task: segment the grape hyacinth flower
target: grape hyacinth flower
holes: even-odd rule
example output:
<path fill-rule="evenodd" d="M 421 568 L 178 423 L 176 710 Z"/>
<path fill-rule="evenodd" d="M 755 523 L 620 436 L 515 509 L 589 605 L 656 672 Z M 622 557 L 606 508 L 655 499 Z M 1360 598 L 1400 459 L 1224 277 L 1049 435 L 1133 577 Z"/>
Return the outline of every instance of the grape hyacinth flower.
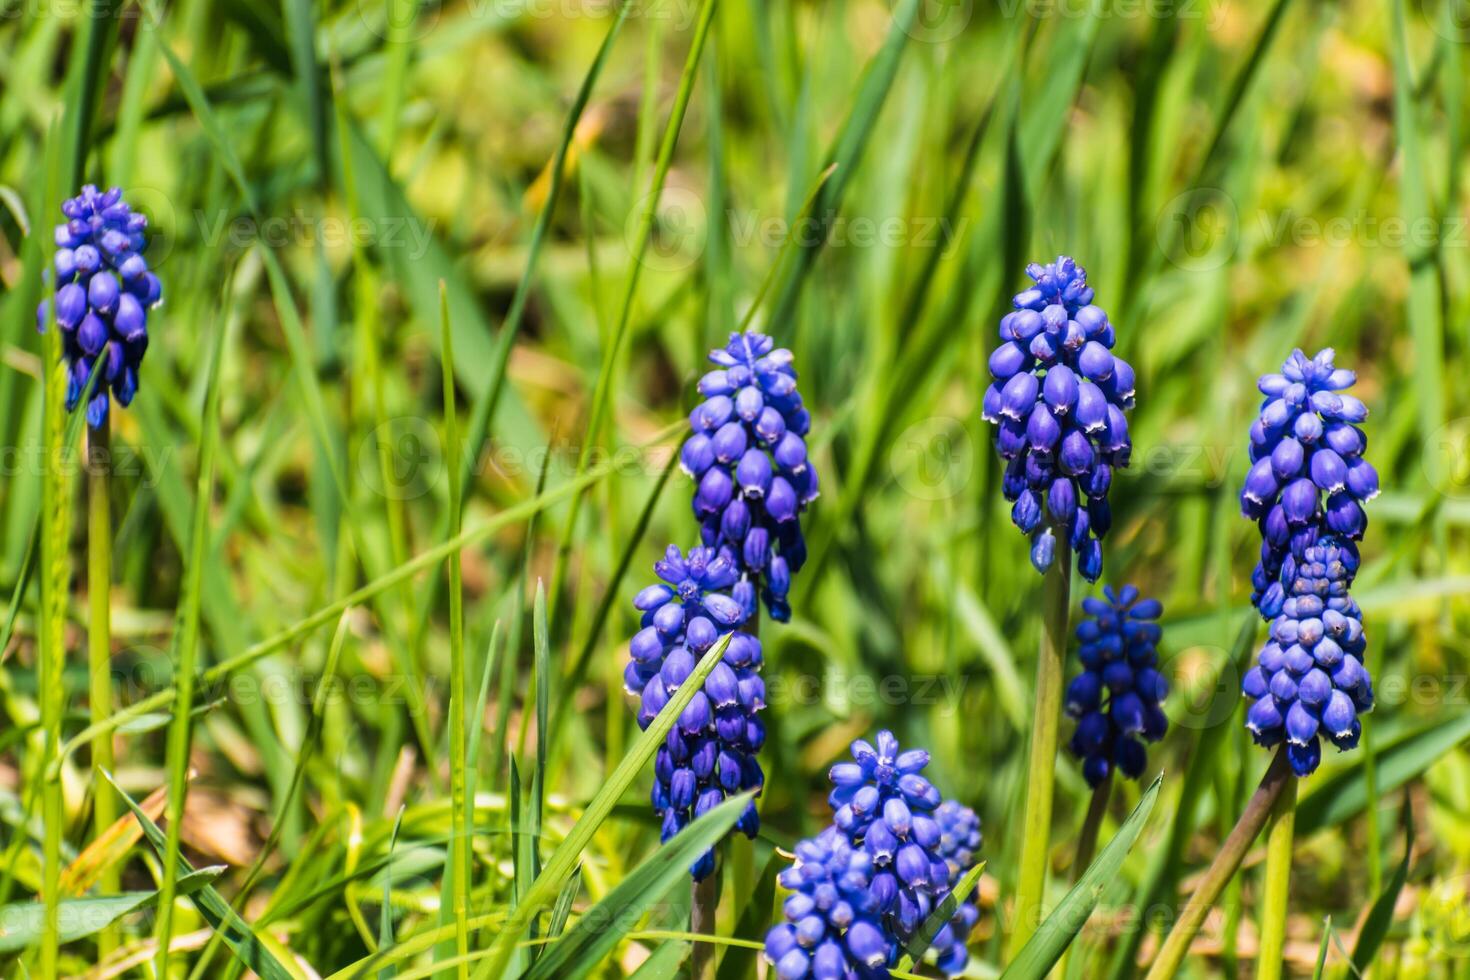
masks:
<path fill-rule="evenodd" d="M 1363 457 L 1367 439 L 1358 425 L 1368 416 L 1364 402 L 1344 392 L 1357 380 L 1353 371 L 1334 366 L 1334 351 L 1328 347 L 1309 359 L 1299 349 L 1292 352 L 1279 373 L 1265 374 L 1257 384 L 1265 399 L 1250 432 L 1250 470 L 1241 493 L 1242 514 L 1257 521 L 1262 535 L 1261 557 L 1253 575 L 1253 602 L 1268 621 L 1278 615 L 1286 596 L 1281 571 L 1287 554 L 1299 557 L 1325 533 L 1350 541 L 1361 540 L 1367 521 L 1361 505 L 1379 492 L 1378 473 Z"/>
<path fill-rule="evenodd" d="M 760 585 L 761 597 L 773 620 L 788 621 L 791 613 L 787 598 L 791 577 L 805 562 L 806 548 L 798 516 L 819 493 L 818 475 L 808 456 L 805 439 L 811 420 L 798 391 L 790 350 L 775 348 L 773 338 L 757 332 L 732 333 L 726 346 L 708 355 L 718 367 L 701 378 L 698 388 L 705 399 L 690 414 L 692 434 L 681 450 L 680 467 L 698 483 L 692 505 L 706 546 L 730 548 L 740 572 Z"/>
<path fill-rule="evenodd" d="M 835 821 L 816 838 L 798 844 L 795 865 L 780 875 L 781 884 L 794 892 L 783 907 L 787 921 L 772 928 L 766 936 L 766 955 L 782 980 L 851 980 L 887 977 L 920 926 L 973 864 L 981 842 L 978 819 L 970 809 L 942 800 L 938 790 L 920 774 L 930 758 L 924 750 L 901 751 L 893 733 L 880 730 L 873 744 L 861 739 L 852 744 L 853 761 L 833 765 L 829 775 L 835 787 L 829 795 Z M 932 942 L 940 971 L 950 976 L 962 972 L 968 957 L 965 942 L 978 917 L 978 907 L 972 899 L 961 906 Z"/>
<path fill-rule="evenodd" d="M 828 775 L 835 787 L 828 795 L 835 825 L 855 846 L 861 845 L 873 859 L 875 869 L 873 887 L 886 927 L 895 938 L 894 957 L 949 891 L 951 883 L 950 869 L 939 849 L 944 830 L 934 814 L 942 801 L 940 792 L 921 773 L 929 761 L 929 753 L 921 749 L 902 751 L 895 736 L 887 730 L 879 732 L 873 744 L 861 739 L 851 743 L 853 761 L 833 765 Z"/>
<path fill-rule="evenodd" d="M 853 980 L 886 975 L 892 943 L 880 920 L 879 898 L 873 890 L 874 860 L 862 846 L 854 846 L 836 826 L 828 826 L 819 836 L 799 842 L 795 850 L 795 864 L 778 875 L 779 884 L 793 893 L 782 903 L 785 920 L 768 931 L 765 941 L 765 952 L 780 980 Z"/>
<path fill-rule="evenodd" d="M 1014 311 L 1001 318 L 1000 343 L 988 359 L 993 381 L 983 396 L 982 417 L 998 426 L 997 449 L 1007 464 L 1002 484 L 1006 499 L 1012 502 L 1012 522 L 1031 538 L 1031 561 L 1040 572 L 1053 562 L 1057 533 L 1064 533 L 1077 555 L 1077 569 L 1090 582 L 1102 573 L 1102 541 L 1112 522 L 1107 497 L 1114 470 L 1128 465 L 1131 449 L 1125 412 L 1134 406 L 1134 373 L 1129 364 L 1111 352 L 1116 338 L 1106 313 L 1092 303 L 1094 292 L 1087 284 L 1085 270 L 1069 257 L 1059 256 L 1053 264 L 1028 266 L 1027 273 L 1036 284 L 1013 297 Z"/>
<path fill-rule="evenodd" d="M 84 186 L 80 195 L 64 202 L 61 209 L 68 221 L 56 226 L 54 268 L 46 273 L 49 282 L 54 274 L 54 294 L 37 308 L 37 326 L 43 333 L 55 310 L 55 319 L 62 332 L 64 356 L 68 363 L 67 410 L 75 410 L 95 370 L 103 372 L 86 407 L 87 422 L 96 429 L 106 422 L 111 397 L 125 408 L 136 394 L 141 362 L 148 346 L 147 311 L 160 303 L 163 286 L 144 260 L 146 216 L 133 212 L 117 187 L 101 193 L 93 185 Z"/>
<path fill-rule="evenodd" d="M 661 839 L 667 841 L 691 822 L 732 795 L 763 786 L 763 773 L 756 758 L 766 733 L 757 713 L 765 706 L 765 688 L 759 672 L 763 656 L 758 638 L 747 633 L 734 631 L 724 654 L 685 708 L 656 755 L 652 804 L 661 821 Z M 691 548 L 686 556 L 672 545 L 654 567 L 662 582 L 643 589 L 634 599 L 643 626 L 630 642 L 630 659 L 624 673 L 625 690 L 639 698 L 638 725 L 645 730 L 722 634 L 738 629 L 755 611 L 754 586 L 741 578 L 729 549 Z M 697 881 L 714 871 L 714 852 L 706 851 L 690 870 Z M 736 825 L 751 838 L 758 830 L 758 814 L 751 804 Z"/>
<path fill-rule="evenodd" d="M 983 842 L 979 818 L 972 809 L 952 800 L 945 800 L 933 813 L 942 834 L 936 851 L 949 868 L 951 889 L 977 864 L 978 852 Z M 968 961 L 967 940 L 979 917 L 978 895 L 973 890 L 960 905 L 950 923 L 936 935 L 932 948 L 939 951 L 938 968 L 947 975 L 962 974 Z"/>
<path fill-rule="evenodd" d="M 1078 723 L 1068 748 L 1083 761 L 1083 775 L 1093 789 L 1103 783 L 1115 768 L 1131 779 L 1139 779 L 1146 765 L 1145 742 L 1158 742 L 1167 730 L 1167 719 L 1160 705 L 1168 690 L 1167 682 L 1157 669 L 1156 648 L 1162 633 L 1156 621 L 1163 610 L 1157 599 L 1141 599 L 1138 589 L 1128 584 L 1115 592 L 1111 586 L 1103 588 L 1105 599 L 1085 598 L 1082 607 L 1092 617 L 1078 624 L 1079 654 L 1084 670 L 1068 686 L 1065 709 Z"/>
<path fill-rule="evenodd" d="M 1286 586 L 1278 615 L 1272 620 L 1270 638 L 1243 680 L 1243 693 L 1254 701 L 1247 713 L 1246 724 L 1257 744 L 1270 747 L 1286 741 L 1289 761 L 1297 776 L 1310 775 L 1320 763 L 1322 738 L 1344 752 L 1357 746 L 1361 733 L 1360 715 L 1373 707 L 1372 682 L 1362 662 L 1366 644 L 1360 609 L 1348 593 L 1360 561 L 1354 542 L 1328 534 L 1304 549 L 1301 559 L 1289 554 L 1283 560 L 1281 578 Z"/>

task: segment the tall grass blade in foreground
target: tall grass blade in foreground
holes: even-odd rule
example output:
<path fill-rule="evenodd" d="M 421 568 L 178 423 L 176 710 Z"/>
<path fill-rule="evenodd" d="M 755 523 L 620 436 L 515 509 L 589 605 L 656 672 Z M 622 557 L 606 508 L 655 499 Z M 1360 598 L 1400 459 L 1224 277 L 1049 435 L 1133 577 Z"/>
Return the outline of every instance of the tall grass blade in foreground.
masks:
<path fill-rule="evenodd" d="M 180 855 L 181 837 L 188 786 L 189 759 L 193 728 L 193 703 L 197 674 L 202 583 L 209 540 L 209 517 L 213 501 L 215 459 L 219 437 L 220 369 L 226 338 L 220 331 L 210 348 L 202 438 L 191 528 L 191 546 L 173 643 L 174 674 L 179 688 L 168 733 L 169 796 L 167 810 L 167 832 L 162 853 L 162 878 L 159 901 L 157 975 L 167 976 L 173 929 L 173 905 L 175 880 L 185 864 Z"/>

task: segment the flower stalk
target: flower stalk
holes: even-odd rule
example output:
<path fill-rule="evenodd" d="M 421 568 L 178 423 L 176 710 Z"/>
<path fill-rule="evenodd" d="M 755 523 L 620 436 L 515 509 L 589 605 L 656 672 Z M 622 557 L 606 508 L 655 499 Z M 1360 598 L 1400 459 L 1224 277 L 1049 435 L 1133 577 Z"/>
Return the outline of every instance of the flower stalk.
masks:
<path fill-rule="evenodd" d="M 1176 976 L 1193 939 L 1209 912 L 1239 868 L 1248 849 L 1266 824 L 1280 797 L 1294 781 L 1285 747 L 1279 749 L 1237 823 L 1221 846 L 1214 860 L 1186 904 L 1146 975 L 1146 980 L 1166 980 Z"/>
<path fill-rule="evenodd" d="M 1267 855 L 1260 929 L 1260 940 L 1256 976 L 1260 980 L 1281 980 L 1283 967 L 1286 919 L 1289 905 L 1289 887 L 1293 848 L 1298 779 L 1295 775 L 1288 775 L 1284 786 L 1273 807 L 1267 829 Z"/>
<path fill-rule="evenodd" d="M 1056 535 L 1056 553 L 1045 574 L 1043 589 L 1043 626 L 1038 655 L 1035 710 L 1031 742 L 1024 824 L 1027 830 L 1022 845 L 1015 912 L 1009 952 L 1012 958 L 1019 952 L 1039 924 L 1039 910 L 1044 895 L 1054 792 L 1055 762 L 1057 753 L 1063 690 L 1063 661 L 1067 645 L 1071 562 L 1067 534 Z"/>
<path fill-rule="evenodd" d="M 111 674 L 110 597 L 112 555 L 111 504 L 111 445 L 109 420 L 104 416 L 102 424 L 88 431 L 88 568 L 87 575 L 89 610 L 88 633 L 89 699 L 91 717 L 95 722 L 110 714 L 113 697 Z M 112 733 L 99 731 L 90 745 L 94 788 L 93 815 L 96 835 L 101 836 L 117 819 L 116 799 L 103 775 L 114 770 Z M 114 862 L 103 870 L 99 879 L 99 891 L 106 896 L 120 891 L 120 878 L 117 866 Z M 110 926 L 100 932 L 98 938 L 98 958 L 103 961 L 117 946 L 118 931 Z"/>

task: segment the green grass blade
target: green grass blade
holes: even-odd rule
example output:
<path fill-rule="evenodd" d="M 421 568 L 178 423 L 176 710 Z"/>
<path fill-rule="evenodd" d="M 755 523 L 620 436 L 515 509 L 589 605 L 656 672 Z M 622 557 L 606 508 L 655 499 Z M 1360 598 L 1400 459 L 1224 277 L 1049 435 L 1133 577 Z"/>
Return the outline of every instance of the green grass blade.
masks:
<path fill-rule="evenodd" d="M 582 875 L 580 864 L 575 872 L 568 878 L 556 900 L 549 923 L 547 935 L 554 940 L 563 934 L 576 897 L 580 890 Z"/>
<path fill-rule="evenodd" d="M 564 937 L 548 948 L 526 975 L 526 980 L 575 980 L 588 975 L 601 966 L 607 955 L 633 923 L 688 877 L 688 870 L 698 857 L 726 835 L 740 817 L 754 794 L 747 792 L 728 799 L 689 825 L 628 874 L 604 899 L 585 913 Z"/>
<path fill-rule="evenodd" d="M 1375 760 L 1379 796 L 1389 793 L 1421 775 L 1434 763 L 1470 739 L 1470 714 L 1457 714 L 1437 723 L 1419 729 L 1380 749 Z M 1361 777 L 1362 760 L 1358 759 L 1333 771 L 1315 784 L 1299 803 L 1297 817 L 1297 833 L 1304 839 L 1315 832 L 1339 827 L 1362 812 L 1367 804 L 1367 789 Z"/>
<path fill-rule="evenodd" d="M 498 932 L 490 956 L 476 971 L 476 977 L 496 977 L 501 975 L 518 939 L 536 913 L 549 904 L 575 866 L 591 839 L 628 787 L 642 773 L 680 714 L 728 647 L 730 638 L 728 633 L 706 653 L 690 676 L 646 730 L 642 732 L 604 782 L 575 825 L 553 853 L 527 895 L 503 929 Z"/>
<path fill-rule="evenodd" d="M 190 541 L 190 550 L 173 646 L 174 672 L 178 685 L 178 695 L 169 732 L 167 758 L 170 785 L 167 810 L 167 836 L 162 858 L 163 875 L 159 901 L 157 975 L 167 976 L 172 934 L 174 880 L 181 865 L 181 831 L 188 787 L 189 758 L 193 723 L 192 713 L 199 645 L 200 613 L 204 571 L 209 541 L 209 518 L 213 495 L 215 459 L 219 437 L 219 373 L 226 339 L 220 332 L 212 346 L 208 370 L 208 384 Z"/>
<path fill-rule="evenodd" d="M 1333 938 L 1332 922 L 1330 914 L 1324 919 L 1323 928 L 1323 935 L 1313 973 L 1312 980 L 1322 980 L 1328 952 Z"/>
<path fill-rule="evenodd" d="M 85 938 L 111 926 L 124 916 L 155 905 L 160 892 L 145 892 L 131 892 L 109 896 L 63 899 L 60 903 L 62 925 L 59 939 L 63 944 Z M 0 953 L 15 953 L 37 944 L 41 938 L 44 910 L 43 903 L 19 903 L 0 907 L 0 920 L 6 924 L 0 935 Z M 189 895 L 219 878 L 227 866 L 217 865 L 190 872 L 176 882 L 175 894 Z"/>
<path fill-rule="evenodd" d="M 1001 977 L 1007 980 L 1043 980 L 1086 923 L 1106 888 L 1115 880 L 1124 860 L 1142 831 L 1156 800 L 1162 779 L 1160 774 L 1144 793 L 1137 806 L 1087 870 L 1031 937 L 1013 962 L 1008 965 Z"/>
<path fill-rule="evenodd" d="M 550 491 L 503 510 L 494 517 L 468 528 L 459 535 L 422 553 L 403 565 L 323 607 L 289 627 L 212 666 L 200 674 L 200 683 L 205 686 L 217 683 L 246 667 L 306 636 L 335 619 L 347 608 L 366 604 L 379 595 L 445 560 L 448 556 L 489 537 L 568 497 L 578 489 L 591 486 L 615 471 L 622 463 L 613 459 Z M 135 719 L 170 707 L 178 697 L 179 689 L 176 681 L 166 688 L 141 699 L 104 720 L 89 725 L 63 744 L 61 756 L 48 764 L 47 777 L 59 772 L 61 760 L 102 732 L 117 730 Z M 681 421 L 659 434 L 654 443 L 665 441 L 686 424 Z"/>
<path fill-rule="evenodd" d="M 868 142 L 892 85 L 921 7 L 921 0 L 902 0 L 891 15 L 891 23 L 881 47 L 868 66 L 858 95 L 835 140 L 823 168 L 825 173 L 833 164 L 837 168 L 831 179 L 823 180 L 811 210 L 822 223 L 822 233 L 810 236 L 802 245 L 772 307 L 770 322 L 789 329 L 800 294 L 817 256 L 827 240 L 827 223 L 838 213 L 846 189 Z"/>
<path fill-rule="evenodd" d="M 470 828 L 467 824 L 468 808 L 467 732 L 466 703 L 468 692 L 464 654 L 463 595 L 461 555 L 455 552 L 446 561 L 449 589 L 449 635 L 450 679 L 448 733 L 450 761 L 452 843 L 446 877 L 451 881 L 449 914 L 456 925 L 455 954 L 463 958 L 470 951 L 467 927 L 472 867 L 470 849 Z M 458 472 L 461 445 L 457 419 L 453 341 L 447 287 L 441 279 L 440 288 L 441 356 L 446 462 L 450 473 Z M 457 481 L 449 480 L 449 525 L 451 535 L 457 536 L 462 530 L 462 493 Z M 456 972 L 461 977 L 467 976 L 468 966 L 462 960 Z"/>
<path fill-rule="evenodd" d="M 1378 952 L 1386 938 L 1394 916 L 1394 910 L 1407 879 L 1413 854 L 1414 840 L 1414 828 L 1411 796 L 1406 794 L 1403 807 L 1404 849 L 1403 859 L 1390 881 L 1374 902 L 1358 933 L 1352 956 L 1352 963 L 1356 972 L 1362 974 L 1375 962 Z"/>
<path fill-rule="evenodd" d="M 392 897 L 392 861 L 402 824 L 405 807 L 400 806 L 394 822 L 387 849 L 388 855 L 384 865 L 383 888 L 379 922 L 378 937 L 379 948 L 386 948 L 394 944 L 394 927 Z M 397 970 L 395 964 L 386 964 L 378 972 L 378 980 L 389 980 L 396 975 Z"/>
<path fill-rule="evenodd" d="M 221 933 L 242 964 L 266 980 L 300 980 L 298 974 L 290 970 L 267 949 L 248 924 L 236 914 L 214 888 L 206 885 L 187 896 L 212 928 Z M 112 787 L 123 799 L 143 829 L 144 834 L 152 848 L 161 856 L 165 854 L 168 846 L 166 835 L 117 783 L 110 774 L 104 774 Z M 176 866 L 188 874 L 195 871 L 186 860 L 179 856 Z"/>
<path fill-rule="evenodd" d="M 576 472 L 579 476 L 586 471 L 600 438 L 611 398 L 614 370 L 630 326 L 645 254 L 651 235 L 659 199 L 673 161 L 673 157 L 698 71 L 698 67 L 718 4 L 716 0 L 703 0 L 669 118 L 661 140 L 652 183 L 645 197 L 630 255 L 630 264 L 619 317 L 613 336 L 603 349 L 598 378 L 591 399 L 591 410 L 578 458 Z M 583 494 L 579 492 L 572 497 L 555 560 L 549 593 L 553 621 L 563 586 L 566 568 L 578 520 Z"/>
<path fill-rule="evenodd" d="M 912 970 L 916 964 L 920 963 L 937 935 L 950 921 L 959 907 L 970 895 L 977 886 L 985 867 L 985 862 L 981 862 L 969 870 L 931 913 L 907 944 L 897 968 L 904 971 Z"/>

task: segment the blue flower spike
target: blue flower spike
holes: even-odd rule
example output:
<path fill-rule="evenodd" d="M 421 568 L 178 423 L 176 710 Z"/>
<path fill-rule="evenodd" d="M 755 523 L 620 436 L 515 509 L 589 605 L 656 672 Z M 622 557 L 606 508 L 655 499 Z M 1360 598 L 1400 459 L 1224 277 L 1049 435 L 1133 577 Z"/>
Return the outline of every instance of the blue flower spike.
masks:
<path fill-rule="evenodd" d="M 1299 555 L 1325 533 L 1350 541 L 1360 541 L 1368 523 L 1362 505 L 1380 492 L 1376 470 L 1363 457 L 1367 439 L 1359 425 L 1368 416 L 1365 404 L 1345 391 L 1357 381 L 1353 371 L 1334 366 L 1335 351 L 1326 347 L 1309 360 L 1299 348 L 1284 363 L 1281 372 L 1263 375 L 1257 384 L 1264 401 L 1250 431 L 1250 468 L 1241 493 L 1242 514 L 1257 521 L 1262 535 L 1261 558 L 1253 574 L 1253 601 L 1266 619 L 1276 617 L 1286 596 L 1281 567 L 1288 553 Z"/>
<path fill-rule="evenodd" d="M 1093 304 L 1094 292 L 1086 283 L 1086 271 L 1070 258 L 1062 255 L 1052 264 L 1031 264 L 1026 271 L 1035 285 L 1012 298 L 1015 309 L 1000 320 L 1000 344 L 988 360 L 992 381 L 983 398 L 982 416 L 997 427 L 997 450 L 1007 464 L 1001 487 L 1012 507 L 1012 522 L 1031 539 L 1031 562 L 1043 573 L 1055 559 L 1057 534 L 1065 535 L 1077 557 L 1077 570 L 1091 583 L 1102 574 L 1102 540 L 1112 524 L 1107 497 L 1114 471 L 1128 466 L 1131 449 L 1126 413 L 1134 404 L 1134 372 L 1130 365 L 1112 352 L 1116 334 L 1105 312 Z"/>
<path fill-rule="evenodd" d="M 1142 599 L 1138 589 L 1128 584 L 1115 591 L 1111 586 L 1103 588 L 1104 599 L 1086 598 L 1081 605 L 1089 617 L 1075 628 L 1083 671 L 1070 683 L 1066 695 L 1066 712 L 1078 721 L 1068 748 L 1083 761 L 1083 775 L 1094 789 L 1116 770 L 1131 779 L 1139 779 L 1147 765 L 1145 742 L 1156 742 L 1164 736 L 1168 722 L 1161 706 L 1169 684 L 1158 670 L 1157 647 L 1162 632 L 1156 621 L 1163 610 L 1157 599 Z"/>
<path fill-rule="evenodd" d="M 818 474 L 808 455 L 806 440 L 811 421 L 797 388 L 791 351 L 776 348 L 771 337 L 751 331 L 731 334 L 727 346 L 710 352 L 710 360 L 718 366 L 698 382 L 703 401 L 690 414 L 692 434 L 681 450 L 680 467 L 697 482 L 693 505 L 705 546 L 729 548 L 740 572 L 759 587 L 762 600 L 773 620 L 789 621 L 791 610 L 787 599 L 791 576 L 800 570 L 807 553 L 799 516 L 819 494 Z"/>
<path fill-rule="evenodd" d="M 685 554 L 672 545 L 654 568 L 662 581 L 640 591 L 633 602 L 641 613 L 641 629 L 630 642 L 630 658 L 624 673 L 625 690 L 639 699 L 638 724 L 645 730 L 695 669 L 700 658 L 726 633 L 732 633 L 727 650 L 686 707 L 657 753 L 651 803 L 661 822 L 661 839 L 667 841 L 692 821 L 734 794 L 763 787 L 764 776 L 756 757 L 766 735 L 758 713 L 765 705 L 765 687 L 759 672 L 763 654 L 757 637 L 737 630 L 754 613 L 755 596 L 748 582 L 742 582 L 731 552 L 698 546 Z M 758 831 L 759 819 L 752 803 L 741 816 L 736 828 L 751 838 Z M 707 877 L 716 866 L 713 851 L 706 851 L 690 870 L 697 881 Z"/>
<path fill-rule="evenodd" d="M 1366 644 L 1361 611 L 1349 593 L 1361 562 L 1357 545 L 1367 530 L 1367 517 L 1362 505 L 1379 493 L 1378 473 L 1363 457 L 1367 438 L 1359 425 L 1368 415 L 1364 402 L 1345 392 L 1357 381 L 1353 371 L 1335 366 L 1335 352 L 1327 347 L 1310 358 L 1295 349 L 1280 371 L 1262 376 L 1257 386 L 1265 398 L 1250 431 L 1251 467 L 1240 496 L 1243 514 L 1257 520 L 1262 536 L 1261 555 L 1253 575 L 1253 603 L 1270 625 L 1270 636 L 1242 681 L 1243 693 L 1252 700 L 1245 724 L 1257 743 L 1270 748 L 1285 742 L 1289 762 L 1297 776 L 1308 776 L 1319 766 L 1324 739 L 1343 752 L 1356 747 L 1361 735 L 1360 716 L 1373 708 L 1372 682 L 1364 665 Z"/>
<path fill-rule="evenodd" d="M 1357 547 L 1350 541 L 1326 535 L 1304 550 L 1301 560 L 1290 554 L 1283 560 L 1282 580 L 1287 584 L 1279 613 L 1271 623 L 1270 638 L 1243 679 L 1243 693 L 1253 700 L 1245 722 L 1256 743 L 1270 748 L 1285 741 L 1289 760 L 1298 777 L 1309 775 L 1319 766 L 1323 739 L 1343 752 L 1357 746 L 1361 733 L 1359 716 L 1371 710 L 1374 701 L 1371 680 L 1363 662 L 1366 644 L 1361 611 L 1347 591 L 1359 565 Z"/>
<path fill-rule="evenodd" d="M 131 210 L 118 187 L 100 193 L 94 185 L 85 185 L 80 195 L 62 203 L 66 222 L 55 227 L 54 239 L 57 247 L 52 268 L 46 272 L 47 281 L 54 284 L 54 293 L 37 308 L 37 329 L 44 333 L 54 314 L 62 335 L 62 350 L 68 366 L 67 410 L 75 411 L 96 370 L 103 371 L 85 408 L 88 424 L 95 429 L 106 423 L 111 398 L 126 408 L 137 392 L 141 363 L 148 346 L 147 311 L 160 304 L 163 285 L 145 262 L 147 218 Z"/>
<path fill-rule="evenodd" d="M 920 773 L 930 760 L 926 750 L 902 751 L 892 732 L 880 731 L 873 744 L 861 739 L 852 744 L 853 761 L 839 763 L 831 768 L 833 823 L 816 838 L 798 844 L 795 866 L 782 873 L 781 884 L 794 892 L 784 907 L 786 921 L 772 928 L 766 938 L 766 955 L 782 980 L 853 980 L 886 977 L 922 924 L 973 864 L 981 842 L 978 819 L 970 809 L 942 800 L 939 791 Z M 961 973 L 968 959 L 965 943 L 978 917 L 978 905 L 967 900 L 934 938 L 937 966 L 946 976 Z"/>

